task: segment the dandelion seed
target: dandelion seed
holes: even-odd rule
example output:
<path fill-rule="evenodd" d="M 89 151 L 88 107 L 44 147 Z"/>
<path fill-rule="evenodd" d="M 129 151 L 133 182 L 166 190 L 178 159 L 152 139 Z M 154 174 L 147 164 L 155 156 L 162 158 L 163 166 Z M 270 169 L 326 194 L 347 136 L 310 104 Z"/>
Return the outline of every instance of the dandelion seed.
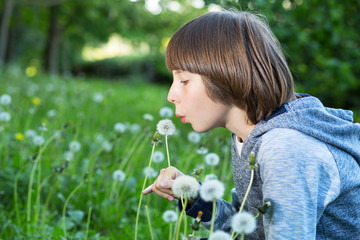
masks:
<path fill-rule="evenodd" d="M 47 117 L 50 118 L 54 118 L 55 117 L 57 113 L 56 110 L 52 109 L 47 112 Z"/>
<path fill-rule="evenodd" d="M 173 135 L 176 129 L 175 130 L 175 126 L 172 121 L 168 119 L 163 119 L 165 120 L 160 120 L 157 125 L 157 131 L 162 135 Z"/>
<path fill-rule="evenodd" d="M 247 212 L 242 212 L 240 213 L 236 213 L 232 218 L 231 225 L 233 230 L 238 233 L 243 233 L 248 234 L 252 233 L 255 229 L 256 227 L 256 223 L 255 219 L 253 215 Z"/>
<path fill-rule="evenodd" d="M 148 178 L 154 178 L 158 176 L 158 175 L 157 171 L 152 168 L 151 166 L 149 169 L 148 176 Z M 143 174 L 146 175 L 146 174 L 148 170 L 148 169 L 146 166 L 143 170 Z"/>
<path fill-rule="evenodd" d="M 220 160 L 219 156 L 215 153 L 210 153 L 205 156 L 205 160 L 206 164 L 210 166 L 214 166 L 218 165 Z"/>
<path fill-rule="evenodd" d="M 9 112 L 8 112 L 2 111 L 4 112 L 0 112 L 0 122 L 9 122 L 11 120 L 11 116 Z"/>
<path fill-rule="evenodd" d="M 152 159 L 154 163 L 159 163 L 163 161 L 165 157 L 164 153 L 160 151 L 155 151 L 153 154 L 153 159 Z"/>
<path fill-rule="evenodd" d="M 163 218 L 164 221 L 168 223 L 175 222 L 176 222 L 178 218 L 178 214 L 175 211 L 171 210 L 166 210 L 163 214 L 162 218 Z"/>
<path fill-rule="evenodd" d="M 34 145 L 39 146 L 43 145 L 45 141 L 44 137 L 40 136 L 41 135 L 37 135 L 33 137 L 33 141 Z"/>
<path fill-rule="evenodd" d="M 121 182 L 125 180 L 126 176 L 126 174 L 121 170 L 117 170 L 115 171 L 114 171 L 112 176 L 113 180 Z"/>
<path fill-rule="evenodd" d="M 15 139 L 17 140 L 21 140 L 20 141 L 24 139 L 24 135 L 20 133 L 16 133 L 15 135 Z"/>
<path fill-rule="evenodd" d="M 3 94 L 0 98 L 0 104 L 3 105 L 9 105 L 12 101 L 12 100 L 11 96 L 7 94 Z"/>
<path fill-rule="evenodd" d="M 122 123 L 116 123 L 114 126 L 114 131 L 121 133 L 125 132 L 126 130 L 126 125 Z"/>
<path fill-rule="evenodd" d="M 159 113 L 160 117 L 167 118 L 171 118 L 173 116 L 173 112 L 172 108 L 168 107 L 164 107 L 160 109 Z"/>
<path fill-rule="evenodd" d="M 188 135 L 187 137 L 190 142 L 195 143 L 199 143 L 201 139 L 201 135 L 198 133 L 194 131 L 191 131 Z"/>
<path fill-rule="evenodd" d="M 172 186 L 172 190 L 174 194 L 182 198 L 193 199 L 194 199 L 198 197 L 200 185 L 197 180 L 193 177 L 187 175 L 183 175 L 183 176 L 178 177 L 174 182 Z"/>
<path fill-rule="evenodd" d="M 200 147 L 197 151 L 198 154 L 200 155 L 204 155 L 208 153 L 208 149 L 202 146 L 203 147 Z"/>
<path fill-rule="evenodd" d="M 93 101 L 97 103 L 99 103 L 103 101 L 104 97 L 102 94 L 103 93 L 94 93 L 93 96 Z"/>
<path fill-rule="evenodd" d="M 40 98 L 36 97 L 32 98 L 32 101 L 33 105 L 38 106 L 41 102 Z"/>
<path fill-rule="evenodd" d="M 154 117 L 150 114 L 144 114 L 143 116 L 144 120 L 151 121 L 153 121 Z"/>
<path fill-rule="evenodd" d="M 223 183 L 218 180 L 207 180 L 209 181 L 204 181 L 200 188 L 200 195 L 203 200 L 208 202 L 211 201 L 222 198 L 224 194 L 224 187 Z"/>
<path fill-rule="evenodd" d="M 37 135 L 35 130 L 29 129 L 25 132 L 25 136 L 28 138 L 32 138 L 36 136 Z"/>
<path fill-rule="evenodd" d="M 71 152 L 78 152 L 81 148 L 81 144 L 77 141 L 73 140 L 75 141 L 71 141 L 69 144 L 69 148 Z"/>
<path fill-rule="evenodd" d="M 209 240 L 232 240 L 231 236 L 227 233 L 220 230 L 214 232 L 210 235 Z"/>
<path fill-rule="evenodd" d="M 204 179 L 204 182 L 211 180 L 217 180 L 218 178 L 215 174 L 211 173 L 213 174 L 207 174 Z"/>

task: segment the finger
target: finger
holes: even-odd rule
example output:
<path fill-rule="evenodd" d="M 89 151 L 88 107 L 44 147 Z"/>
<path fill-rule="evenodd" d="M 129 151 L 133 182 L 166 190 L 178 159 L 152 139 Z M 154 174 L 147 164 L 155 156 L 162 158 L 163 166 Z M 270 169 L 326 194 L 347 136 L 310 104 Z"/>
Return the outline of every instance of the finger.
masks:
<path fill-rule="evenodd" d="M 145 195 L 151 193 L 152 191 L 153 184 L 151 184 L 151 185 L 147 187 L 147 188 L 142 191 L 142 194 Z"/>
<path fill-rule="evenodd" d="M 168 201 L 173 201 L 174 199 L 174 197 L 168 192 L 159 191 L 159 190 L 154 187 L 153 186 L 152 191 L 159 196 L 164 198 L 165 199 L 170 200 Z"/>

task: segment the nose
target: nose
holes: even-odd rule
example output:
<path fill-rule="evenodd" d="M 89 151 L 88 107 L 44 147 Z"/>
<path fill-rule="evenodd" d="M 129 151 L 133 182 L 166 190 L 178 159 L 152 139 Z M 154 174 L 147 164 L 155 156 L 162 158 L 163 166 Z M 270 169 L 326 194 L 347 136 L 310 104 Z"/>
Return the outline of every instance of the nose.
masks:
<path fill-rule="evenodd" d="M 178 94 L 174 85 L 174 83 L 173 83 L 170 88 L 168 93 L 167 100 L 170 102 L 176 104 L 174 103 L 178 102 L 179 98 Z"/>

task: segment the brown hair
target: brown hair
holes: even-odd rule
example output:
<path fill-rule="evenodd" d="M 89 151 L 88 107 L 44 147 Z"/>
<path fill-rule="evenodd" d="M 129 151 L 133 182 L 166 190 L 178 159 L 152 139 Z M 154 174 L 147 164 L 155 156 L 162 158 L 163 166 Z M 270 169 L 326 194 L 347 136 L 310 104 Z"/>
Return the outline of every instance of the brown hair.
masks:
<path fill-rule="evenodd" d="M 172 37 L 167 47 L 166 54 L 166 64 L 169 70 L 183 70 L 202 75 L 208 96 L 215 102 L 220 102 L 228 106 L 236 106 L 246 111 L 248 119 L 255 124 L 269 116 L 277 108 L 283 104 L 295 98 L 292 76 L 278 41 L 264 21 L 257 15 L 247 12 L 225 11 L 227 12 L 213 12 L 205 14 L 192 20 L 181 27 Z"/>

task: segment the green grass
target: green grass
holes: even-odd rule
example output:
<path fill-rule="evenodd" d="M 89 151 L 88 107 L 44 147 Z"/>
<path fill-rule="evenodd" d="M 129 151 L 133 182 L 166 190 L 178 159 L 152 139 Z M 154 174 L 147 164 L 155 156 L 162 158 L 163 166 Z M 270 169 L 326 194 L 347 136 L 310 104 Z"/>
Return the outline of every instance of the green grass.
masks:
<path fill-rule="evenodd" d="M 1 73 L 0 96 L 7 93 L 13 98 L 10 105 L 0 106 L 0 110 L 11 113 L 11 121 L 0 123 L 0 239 L 121 239 L 133 239 L 137 207 L 144 178 L 143 169 L 147 167 L 152 148 L 151 139 L 158 121 L 162 119 L 159 115 L 159 110 L 165 106 L 174 107 L 166 101 L 168 87 L 155 85 L 140 80 L 104 81 L 100 79 L 82 79 L 41 76 L 30 78 L 17 73 Z M 230 190 L 233 186 L 229 144 L 229 133 L 220 129 L 202 135 L 201 142 L 195 144 L 188 141 L 187 135 L 191 130 L 190 125 L 183 125 L 176 117 L 171 117 L 178 130 L 176 136 L 169 136 L 169 145 L 172 164 L 188 174 L 204 162 L 204 156 L 195 152 L 201 145 L 220 155 L 221 161 L 218 168 L 205 167 L 202 177 L 213 172 L 227 185 L 225 199 L 230 200 Z M 162 215 L 165 210 L 171 209 L 176 210 L 176 205 L 153 194 L 144 196 L 140 215 L 138 239 L 150 239 L 150 230 L 144 205 L 147 205 L 153 233 L 155 239 L 167 239 L 169 234 L 169 224 L 163 221 Z M 46 140 L 41 146 L 34 145 L 32 138 L 25 135 L 30 128 Z M 71 160 L 66 159 L 70 141 L 78 141 L 81 145 L 81 149 L 73 154 Z M 126 177 L 123 182 L 114 181 L 112 175 L 115 170 L 125 171 Z M 114 125 L 119 122 L 126 124 L 129 128 L 122 134 L 114 131 Z M 152 167 L 157 171 L 168 166 L 165 159 L 162 163 L 153 163 Z M 166 153 L 164 139 L 154 150 Z M 97 92 L 104 96 L 102 101 L 96 102 L 92 99 Z M 109 151 L 104 151 L 103 142 L 109 142 L 113 148 Z M 142 117 L 147 113 L 154 117 L 154 121 L 148 121 Z M 32 103 L 35 98 L 41 99 L 39 106 Z M 50 109 L 56 112 L 55 116 L 48 116 Z M 40 126 L 45 126 L 48 131 L 39 131 Z M 132 131 L 131 126 L 140 127 L 138 131 Z M 207 237 L 206 230 L 202 230 L 203 237 Z M 152 183 L 155 179 L 148 179 L 148 184 Z M 20 141 L 15 137 L 24 136 Z"/>

